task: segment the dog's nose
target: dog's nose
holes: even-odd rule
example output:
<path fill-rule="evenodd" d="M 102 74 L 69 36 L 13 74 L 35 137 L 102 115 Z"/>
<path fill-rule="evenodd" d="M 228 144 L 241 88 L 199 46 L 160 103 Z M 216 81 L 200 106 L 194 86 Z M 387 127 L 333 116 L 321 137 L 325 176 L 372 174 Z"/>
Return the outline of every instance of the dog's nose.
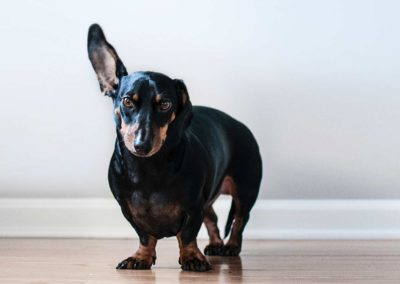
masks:
<path fill-rule="evenodd" d="M 147 141 L 135 141 L 134 146 L 135 149 L 138 154 L 148 154 L 150 152 L 151 148 L 151 143 Z"/>

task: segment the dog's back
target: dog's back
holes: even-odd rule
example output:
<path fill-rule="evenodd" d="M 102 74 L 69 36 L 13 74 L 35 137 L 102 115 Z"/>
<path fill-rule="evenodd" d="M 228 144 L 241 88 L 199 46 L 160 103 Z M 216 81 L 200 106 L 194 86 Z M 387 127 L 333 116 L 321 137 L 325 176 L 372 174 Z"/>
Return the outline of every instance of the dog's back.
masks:
<path fill-rule="evenodd" d="M 249 168 L 249 173 L 256 182 L 254 186 L 258 186 L 260 182 L 262 174 L 262 168 L 258 145 L 252 133 L 245 125 L 223 112 L 212 108 L 200 106 L 193 106 L 193 116 L 192 121 L 187 130 L 188 134 L 199 140 L 207 153 L 207 156 L 212 159 L 213 169 L 209 169 L 214 174 L 216 183 L 212 187 L 211 191 L 216 193 L 219 184 L 224 176 L 236 176 L 235 183 L 239 182 L 237 175 L 241 176 Z M 246 181 L 247 186 L 251 186 L 252 181 Z"/>

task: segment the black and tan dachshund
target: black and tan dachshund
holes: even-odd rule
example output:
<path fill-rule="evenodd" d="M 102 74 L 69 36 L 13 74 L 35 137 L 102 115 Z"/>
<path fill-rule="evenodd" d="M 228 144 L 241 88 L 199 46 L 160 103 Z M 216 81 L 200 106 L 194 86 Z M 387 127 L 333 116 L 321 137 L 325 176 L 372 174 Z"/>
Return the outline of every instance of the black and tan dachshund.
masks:
<path fill-rule="evenodd" d="M 187 89 L 182 80 L 172 79 L 165 75 L 154 72 L 137 72 L 129 74 L 113 47 L 108 43 L 100 26 L 95 24 L 89 28 L 88 39 L 88 51 L 90 60 L 97 75 L 102 93 L 112 98 L 117 135 L 114 152 L 111 159 L 108 176 L 110 188 L 121 209 L 123 214 L 136 231 L 140 240 L 140 246 L 134 254 L 118 264 L 117 269 L 148 269 L 156 262 L 156 240 L 166 237 L 177 236 L 180 252 L 179 262 L 183 270 L 204 271 L 211 269 L 211 265 L 197 246 L 196 238 L 203 222 L 207 228 L 210 240 L 204 251 L 205 255 L 236 256 L 241 252 L 243 230 L 249 219 L 249 213 L 255 202 L 258 194 L 262 175 L 262 163 L 257 142 L 248 128 L 243 124 L 222 112 L 208 107 L 192 106 Z M 222 241 L 217 224 L 217 217 L 212 207 L 213 203 L 220 194 L 231 194 L 232 203 L 225 229 L 225 238 L 230 232 L 230 237 L 226 244 Z"/>

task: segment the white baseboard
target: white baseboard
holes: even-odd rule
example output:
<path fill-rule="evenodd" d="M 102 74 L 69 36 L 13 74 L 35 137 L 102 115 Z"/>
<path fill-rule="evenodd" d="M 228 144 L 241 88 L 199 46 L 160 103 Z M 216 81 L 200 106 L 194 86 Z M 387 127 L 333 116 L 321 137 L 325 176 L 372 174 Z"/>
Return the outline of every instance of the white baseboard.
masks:
<path fill-rule="evenodd" d="M 261 239 L 400 239 L 400 200 L 259 200 L 252 211 L 250 221 L 245 230 L 244 238 Z M 98 198 L 80 199 L 21 199 L 0 199 L 0 237 L 68 237 L 135 238 L 136 234 L 124 218 L 115 200 Z M 224 198 L 217 201 L 214 207 L 219 216 L 221 232 L 230 206 L 230 199 Z M 203 227 L 198 237 L 203 238 L 207 236 Z"/>

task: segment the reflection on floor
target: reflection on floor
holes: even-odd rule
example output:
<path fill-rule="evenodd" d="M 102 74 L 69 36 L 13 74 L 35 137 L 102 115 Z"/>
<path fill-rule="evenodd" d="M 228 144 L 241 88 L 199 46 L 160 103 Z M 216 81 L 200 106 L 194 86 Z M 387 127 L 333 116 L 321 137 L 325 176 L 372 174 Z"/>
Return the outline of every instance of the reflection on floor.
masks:
<path fill-rule="evenodd" d="M 362 283 L 387 281 L 400 284 L 400 241 L 259 241 L 245 240 L 241 257 L 209 257 L 213 267 L 212 271 L 204 273 L 184 272 L 180 270 L 178 262 L 178 247 L 176 241 L 172 239 L 158 241 L 157 250 L 157 263 L 152 270 L 141 271 L 127 270 L 123 271 L 114 269 L 117 263 L 131 254 L 137 248 L 138 240 L 100 239 L 0 239 L 0 283 L 63 283 L 67 282 L 86 283 L 180 283 L 192 282 L 205 283 L 285 283 L 331 282 Z M 198 241 L 202 248 L 206 245 L 206 241 Z"/>

